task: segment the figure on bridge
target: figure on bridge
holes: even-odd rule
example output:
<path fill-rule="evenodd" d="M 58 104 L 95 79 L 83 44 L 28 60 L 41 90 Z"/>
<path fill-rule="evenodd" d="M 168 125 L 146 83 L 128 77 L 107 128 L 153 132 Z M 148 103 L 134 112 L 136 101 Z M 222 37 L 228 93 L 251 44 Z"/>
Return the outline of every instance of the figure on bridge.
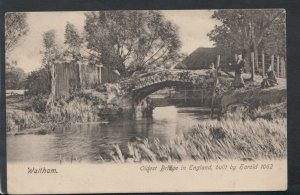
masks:
<path fill-rule="evenodd" d="M 240 52 L 239 54 L 238 52 L 237 60 L 234 66 L 235 70 L 235 77 L 233 82 L 232 85 L 235 88 L 241 88 L 245 86 L 245 85 L 244 81 L 242 77 L 242 73 L 244 68 L 245 62 L 242 52 Z"/>

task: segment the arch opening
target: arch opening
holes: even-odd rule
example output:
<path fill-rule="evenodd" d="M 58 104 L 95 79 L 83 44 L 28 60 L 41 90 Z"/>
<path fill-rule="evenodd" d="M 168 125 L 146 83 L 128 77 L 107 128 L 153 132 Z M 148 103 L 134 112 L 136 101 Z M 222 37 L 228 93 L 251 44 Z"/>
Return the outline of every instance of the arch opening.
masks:
<path fill-rule="evenodd" d="M 147 117 L 152 118 L 152 113 L 155 107 L 159 107 L 169 105 L 179 105 L 183 102 L 187 103 L 187 100 L 192 98 L 188 96 L 194 91 L 198 92 L 195 99 L 197 101 L 203 101 L 203 97 L 208 95 L 209 89 L 208 91 L 209 86 L 200 90 L 199 90 L 199 86 L 194 85 L 192 82 L 172 81 L 166 81 L 158 83 L 136 90 L 132 92 L 132 98 L 134 106 L 133 105 L 134 111 L 134 116 L 137 118 L 143 117 Z M 171 96 L 169 99 L 165 97 L 157 98 L 161 100 L 154 99 L 150 95 L 165 89 L 171 89 L 174 91 L 173 94 L 180 94 L 186 97 L 182 99 L 176 97 L 170 102 Z M 199 91 L 200 91 L 201 96 L 199 95 Z M 185 92 L 189 90 L 189 93 Z M 182 100 L 185 99 L 185 101 Z"/>

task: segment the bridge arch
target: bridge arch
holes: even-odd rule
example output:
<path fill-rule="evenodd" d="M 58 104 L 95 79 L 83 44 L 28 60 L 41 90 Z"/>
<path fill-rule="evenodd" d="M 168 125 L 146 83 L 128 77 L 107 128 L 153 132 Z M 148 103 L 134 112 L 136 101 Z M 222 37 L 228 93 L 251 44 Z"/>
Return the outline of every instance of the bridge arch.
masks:
<path fill-rule="evenodd" d="M 118 105 L 123 108 L 123 110 L 133 111 L 136 107 L 144 98 L 158 90 L 168 87 L 181 87 L 183 86 L 189 89 L 207 89 L 212 88 L 214 83 L 214 79 L 209 77 L 206 70 L 187 71 L 187 70 L 171 70 L 166 71 L 162 71 L 156 72 L 145 76 L 126 78 L 128 79 L 121 80 L 114 84 L 110 84 L 110 88 L 114 89 L 115 93 L 114 97 L 111 98 L 113 103 Z"/>
<path fill-rule="evenodd" d="M 146 86 L 142 88 L 140 88 L 131 92 L 131 96 L 132 96 L 134 102 L 137 104 L 142 100 L 153 93 L 162 89 L 169 87 L 180 87 L 193 88 L 194 86 L 192 82 L 186 81 L 187 82 L 181 81 L 172 81 L 167 80 L 161 82 Z"/>

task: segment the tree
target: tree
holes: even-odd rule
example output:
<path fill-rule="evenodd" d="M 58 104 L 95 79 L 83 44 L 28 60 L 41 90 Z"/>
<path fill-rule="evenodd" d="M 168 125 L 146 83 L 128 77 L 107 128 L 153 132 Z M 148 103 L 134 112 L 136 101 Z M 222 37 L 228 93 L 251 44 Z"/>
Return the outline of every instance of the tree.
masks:
<path fill-rule="evenodd" d="M 42 62 L 42 66 L 46 68 L 50 73 L 51 71 L 52 67 L 55 63 L 55 62 L 61 58 L 60 54 L 57 43 L 56 44 L 55 31 L 53 30 L 52 30 L 45 32 L 43 35 L 43 47 L 42 56 L 43 54 Z"/>
<path fill-rule="evenodd" d="M 26 74 L 22 68 L 17 67 L 16 63 L 18 62 L 14 61 L 13 62 L 8 64 L 6 70 L 5 79 L 5 83 L 6 89 L 20 89 L 24 88 L 25 78 L 26 80 Z"/>
<path fill-rule="evenodd" d="M 49 74 L 49 73 L 44 67 L 40 69 L 32 72 L 31 72 L 26 79 L 25 84 L 25 89 L 27 90 L 26 94 L 31 96 L 44 95 L 49 95 L 50 93 L 51 83 L 48 78 Z"/>
<path fill-rule="evenodd" d="M 80 47 L 82 43 L 82 39 L 79 35 L 74 25 L 75 24 L 73 24 L 69 22 L 67 22 L 65 29 L 65 41 L 64 43 L 68 45 L 71 48 L 80 48 Z"/>
<path fill-rule="evenodd" d="M 261 43 L 259 47 L 259 49 L 264 50 L 265 53 L 269 54 L 280 55 L 284 57 L 286 57 L 286 18 L 282 16 L 281 20 L 276 21 L 276 22 L 267 29 L 265 33 Z"/>
<path fill-rule="evenodd" d="M 10 12 L 5 14 L 5 48 L 7 53 L 11 51 L 15 48 L 17 44 L 24 35 L 26 35 L 29 29 L 27 22 L 27 17 L 26 13 L 18 12 Z"/>
<path fill-rule="evenodd" d="M 50 94 L 47 104 L 49 105 L 49 104 L 54 102 L 54 96 L 56 87 L 55 78 L 56 77 L 55 70 L 56 64 L 61 63 L 62 58 L 61 53 L 59 50 L 57 43 L 56 44 L 55 32 L 56 31 L 52 30 L 45 32 L 43 35 L 43 47 L 42 56 L 43 54 L 42 63 L 42 67 L 41 71 L 37 72 L 36 73 L 36 74 L 41 73 L 43 76 L 44 82 L 50 84 L 44 86 L 48 87 L 47 90 Z"/>
<path fill-rule="evenodd" d="M 22 68 L 17 68 L 16 66 L 17 62 L 16 61 L 8 62 L 8 56 L 11 51 L 15 48 L 20 41 L 23 36 L 26 35 L 29 29 L 27 22 L 27 17 L 26 13 L 10 12 L 5 14 L 5 46 L 6 58 L 5 67 L 6 71 L 5 74 L 6 80 L 5 78 L 6 88 L 9 89 L 18 89 L 23 87 L 25 77 L 25 73 Z"/>
<path fill-rule="evenodd" d="M 101 11 L 99 12 L 90 12 L 86 14 L 86 21 L 85 26 L 87 46 L 93 53 L 92 58 L 96 59 L 96 62 L 100 62 L 109 67 L 115 68 L 124 76 L 129 75 L 138 70 L 145 70 L 156 65 L 166 64 L 171 61 L 177 61 L 179 56 L 178 52 L 181 46 L 181 43 L 179 39 L 177 27 L 169 21 L 158 11 Z"/>
<path fill-rule="evenodd" d="M 67 23 L 65 29 L 65 41 L 64 43 L 66 47 L 63 53 L 65 59 L 64 60 L 68 62 L 78 63 L 83 61 L 83 57 L 81 53 L 81 48 L 82 50 L 84 46 L 83 44 L 83 40 L 79 35 L 74 25 L 68 22 Z"/>
<path fill-rule="evenodd" d="M 285 28 L 285 10 L 281 9 L 268 9 L 266 10 L 219 10 L 215 11 L 212 17 L 222 22 L 222 25 L 215 27 L 208 35 L 210 39 L 215 42 L 217 47 L 221 50 L 229 50 L 233 51 L 238 49 L 240 50 L 253 51 L 255 58 L 255 67 L 258 67 L 258 49 L 262 47 L 262 43 L 265 42 L 265 47 L 268 46 L 268 49 L 275 49 L 275 47 L 270 44 L 267 44 L 271 39 L 266 38 L 266 36 L 279 39 L 285 42 L 285 35 L 284 37 L 279 29 L 275 30 L 275 26 L 280 25 Z"/>

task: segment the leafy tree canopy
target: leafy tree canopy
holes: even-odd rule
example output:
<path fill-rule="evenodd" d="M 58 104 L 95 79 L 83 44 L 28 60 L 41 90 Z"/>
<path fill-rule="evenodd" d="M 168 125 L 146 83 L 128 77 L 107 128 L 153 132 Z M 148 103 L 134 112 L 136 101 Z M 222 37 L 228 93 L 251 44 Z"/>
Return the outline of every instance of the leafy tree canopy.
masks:
<path fill-rule="evenodd" d="M 262 49 L 270 52 L 275 54 L 279 53 L 281 54 L 285 54 L 285 10 L 281 9 L 264 9 L 246 10 L 241 9 L 237 10 L 218 10 L 213 13 L 212 17 L 222 22 L 222 24 L 214 28 L 208 35 L 210 40 L 214 41 L 216 46 L 222 51 L 227 50 L 233 51 L 240 50 L 252 51 L 257 52 L 258 49 Z"/>
<path fill-rule="evenodd" d="M 15 48 L 17 44 L 24 35 L 26 35 L 29 29 L 26 19 L 27 19 L 27 17 L 26 13 L 18 12 L 10 12 L 5 14 L 5 48 L 7 53 L 11 51 Z"/>
<path fill-rule="evenodd" d="M 24 87 L 26 76 L 26 74 L 22 68 L 17 67 L 17 62 L 15 61 L 10 62 L 12 63 L 6 63 L 5 83 L 6 89 L 23 89 Z"/>
<path fill-rule="evenodd" d="M 138 70 L 140 71 L 177 61 L 180 58 L 179 51 L 181 44 L 178 33 L 178 28 L 164 17 L 159 11 L 101 11 L 99 12 L 92 12 L 86 13 L 85 27 L 87 47 L 95 55 L 91 55 L 97 62 L 116 68 L 124 76 L 129 75 Z"/>

